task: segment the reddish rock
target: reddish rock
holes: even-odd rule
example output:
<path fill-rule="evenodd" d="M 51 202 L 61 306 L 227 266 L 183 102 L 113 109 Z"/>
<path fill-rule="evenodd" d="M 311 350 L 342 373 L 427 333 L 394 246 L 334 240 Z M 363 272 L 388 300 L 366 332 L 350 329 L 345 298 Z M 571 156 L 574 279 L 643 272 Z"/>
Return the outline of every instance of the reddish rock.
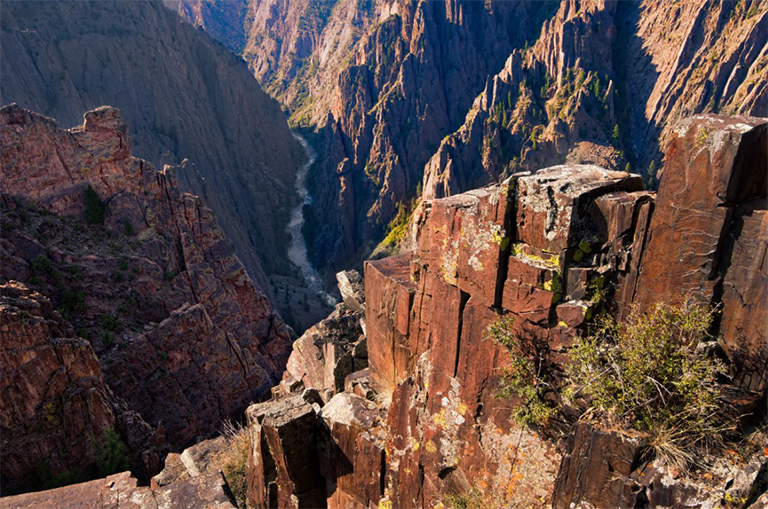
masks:
<path fill-rule="evenodd" d="M 569 436 L 566 454 L 563 458 L 554 488 L 553 508 L 564 509 L 586 503 L 596 507 L 634 507 L 638 492 L 633 481 L 629 479 L 640 451 L 640 444 L 638 440 L 624 437 L 614 432 L 603 432 L 595 429 L 589 424 L 583 423 L 577 425 L 575 431 Z"/>
<path fill-rule="evenodd" d="M 344 392 L 362 397 L 366 399 L 373 399 L 375 395 L 375 391 L 373 389 L 369 367 L 348 375 L 345 380 Z"/>
<path fill-rule="evenodd" d="M 327 402 L 334 394 L 344 391 L 344 379 L 352 372 L 368 367 L 368 353 L 362 327 L 363 314 L 353 311 L 345 304 L 339 304 L 333 313 L 309 329 L 294 343 L 281 384 L 284 393 L 305 389 L 317 389 Z"/>
<path fill-rule="evenodd" d="M 213 455 L 221 454 L 226 446 L 226 441 L 222 436 L 215 440 L 202 442 L 195 446 L 198 451 L 205 448 L 211 461 L 198 461 L 194 463 L 195 475 L 191 474 L 177 454 L 169 455 L 164 471 L 154 477 L 152 487 L 140 486 L 136 478 L 130 476 L 130 472 L 124 472 L 84 483 L 71 485 L 57 489 L 8 497 L 0 498 L 0 509 L 22 509 L 101 508 L 124 507 L 130 509 L 146 509 L 186 507 L 200 509 L 231 509 L 235 508 L 228 497 L 225 486 L 225 482 L 220 472 L 218 459 L 212 460 Z"/>
<path fill-rule="evenodd" d="M 576 328 L 584 324 L 589 315 L 590 302 L 582 301 L 569 301 L 558 305 L 556 309 L 558 324 L 561 325 L 565 324 L 569 327 Z"/>
<path fill-rule="evenodd" d="M 402 255 L 365 263 L 366 317 L 368 338 L 376 337 L 376 341 L 368 341 L 369 364 L 374 385 L 392 387 L 409 374 L 412 363 L 412 354 L 408 344 L 410 317 L 417 286 L 410 278 L 410 256 Z"/>
<path fill-rule="evenodd" d="M 736 381 L 746 389 L 758 393 L 765 388 L 768 366 L 768 337 L 765 325 L 765 311 L 768 307 L 768 201 L 763 199 L 746 203 L 736 210 L 724 247 L 722 265 L 726 267 L 722 285 L 722 309 L 719 327 L 721 342 L 726 353 L 734 362 Z"/>
<path fill-rule="evenodd" d="M 3 279 L 23 277 L 60 306 L 69 301 L 68 320 L 92 341 L 108 385 L 154 426 L 163 421 L 169 443 L 181 448 L 197 437 L 215 431 L 221 420 L 233 417 L 278 381 L 290 353 L 290 331 L 271 309 L 267 298 L 257 291 L 214 216 L 197 197 L 180 192 L 173 167 L 158 172 L 151 164 L 131 156 L 127 129 L 116 108 L 105 107 L 86 113 L 85 126 L 63 131 L 53 120 L 12 105 L 0 110 L 0 144 L 4 226 L 14 233 L 0 243 L 4 263 L 0 269 Z M 104 225 L 84 223 L 85 191 L 90 184 L 104 205 Z M 46 258 L 51 267 L 39 273 L 32 262 L 38 255 Z"/>
<path fill-rule="evenodd" d="M 318 439 L 316 431 L 317 415 L 314 406 L 305 401 L 302 394 L 294 393 L 275 400 L 253 405 L 246 411 L 252 447 L 247 474 L 249 503 L 257 508 L 287 508 L 324 507 L 326 498 L 325 481 L 320 474 L 316 445 Z"/>
<path fill-rule="evenodd" d="M 429 215 L 428 225 L 418 241 L 418 255 L 421 263 L 429 266 L 433 273 L 449 284 L 457 286 L 464 292 L 490 306 L 497 304 L 497 296 L 501 290 L 497 275 L 508 250 L 510 233 L 505 228 L 511 213 L 509 187 L 512 181 L 508 181 L 500 185 L 491 186 L 441 200 L 433 201 Z"/>
<path fill-rule="evenodd" d="M 97 460 L 96 443 L 108 428 L 115 429 L 114 399 L 105 383 L 98 360 L 89 342 L 75 336 L 74 332 L 53 309 L 48 299 L 18 283 L 0 284 L 0 345 L 0 384 L 3 388 L 0 398 L 0 432 L 3 436 L 2 457 L 2 476 L 5 481 L 24 483 L 29 474 L 43 474 L 35 471 L 40 463 L 45 463 L 53 474 L 87 466 Z"/>
<path fill-rule="evenodd" d="M 735 207 L 748 199 L 766 197 L 766 158 L 765 149 L 768 126 L 764 119 L 741 117 L 722 117 L 702 115 L 683 121 L 677 128 L 667 151 L 666 162 L 650 227 L 648 244 L 643 256 L 636 300 L 643 307 L 648 307 L 665 295 L 670 302 L 678 302 L 692 297 L 708 303 L 712 300 L 720 266 L 724 241 L 729 230 Z"/>
<path fill-rule="evenodd" d="M 328 498 L 327 507 L 331 509 L 361 508 L 376 507 L 383 496 L 385 454 L 384 450 L 383 429 L 379 428 L 384 412 L 372 402 L 352 394 L 342 393 L 335 396 L 321 411 L 320 416 L 328 429 L 320 442 L 321 454 L 321 471 L 327 482 L 326 489 Z"/>
<path fill-rule="evenodd" d="M 766 385 L 766 343 L 764 317 L 766 306 L 765 252 L 766 244 L 765 200 L 768 195 L 768 123 L 765 119 L 700 115 L 684 121 L 676 128 L 668 149 L 665 168 L 649 229 L 647 246 L 644 250 L 634 299 L 643 309 L 659 301 L 678 303 L 690 298 L 710 305 L 722 302 L 723 313 L 718 332 L 721 343 L 734 364 L 735 376 L 744 388 L 760 393 Z"/>
<path fill-rule="evenodd" d="M 589 216 L 584 213 L 596 198 L 607 193 L 623 191 L 638 191 L 643 189 L 642 178 L 622 172 L 609 171 L 596 166 L 584 165 L 566 165 L 540 170 L 529 176 L 520 177 L 517 181 L 516 239 L 544 251 L 557 254 L 569 247 L 577 246 L 580 242 L 600 233 Z"/>

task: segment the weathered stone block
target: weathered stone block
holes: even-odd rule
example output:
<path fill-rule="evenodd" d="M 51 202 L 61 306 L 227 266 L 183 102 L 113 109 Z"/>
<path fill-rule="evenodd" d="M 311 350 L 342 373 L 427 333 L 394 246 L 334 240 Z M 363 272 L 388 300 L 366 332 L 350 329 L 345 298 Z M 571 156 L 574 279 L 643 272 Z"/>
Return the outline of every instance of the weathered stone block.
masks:
<path fill-rule="evenodd" d="M 320 474 L 316 447 L 317 437 L 316 429 L 317 417 L 314 407 L 306 401 L 302 394 L 294 393 L 277 399 L 253 405 L 246 411 L 252 447 L 247 473 L 249 503 L 258 508 L 284 507 L 288 508 L 321 507 L 325 505 L 325 481 Z"/>
<path fill-rule="evenodd" d="M 420 261 L 430 267 L 430 271 L 448 283 L 475 297 L 489 307 L 496 303 L 499 287 L 498 272 L 508 250 L 509 234 L 505 228 L 511 212 L 509 181 L 499 185 L 490 186 L 447 198 L 433 201 L 428 219 L 422 227 L 428 233 L 422 237 L 418 253 Z"/>
<path fill-rule="evenodd" d="M 409 343 L 409 337 L 411 310 L 417 286 L 410 278 L 410 262 L 408 254 L 365 263 L 366 293 L 367 348 L 373 386 L 392 387 L 409 373 L 413 363 L 413 355 Z M 418 334 L 413 334 L 413 341 L 417 340 Z"/>
<path fill-rule="evenodd" d="M 639 191 L 643 189 L 642 178 L 623 172 L 610 171 L 593 165 L 562 165 L 540 170 L 529 176 L 521 177 L 517 180 L 516 239 L 551 253 L 559 253 L 571 246 L 576 246 L 581 241 L 598 235 L 601 231 L 591 221 L 589 210 L 595 198 L 608 193 L 623 191 Z"/>
<path fill-rule="evenodd" d="M 636 495 L 633 491 L 635 483 L 629 479 L 635 461 L 640 451 L 640 444 L 638 440 L 627 438 L 613 432 L 603 432 L 586 423 L 578 423 L 568 439 L 567 452 L 562 461 L 555 483 L 552 506 L 557 509 L 573 507 L 585 502 L 595 507 L 634 507 Z"/>
<path fill-rule="evenodd" d="M 712 300 L 726 235 L 729 229 L 735 207 L 746 199 L 766 197 L 766 146 L 768 142 L 768 123 L 763 119 L 743 117 L 720 117 L 712 115 L 699 115 L 682 122 L 677 128 L 668 148 L 666 162 L 650 227 L 648 246 L 644 252 L 636 300 L 644 308 L 661 299 L 671 302 L 680 302 L 692 297 L 708 303 Z"/>
<path fill-rule="evenodd" d="M 335 396 L 321 411 L 320 415 L 327 429 L 321 440 L 321 468 L 327 481 L 328 509 L 365 508 L 376 505 L 383 496 L 384 456 L 384 441 L 373 432 L 383 418 L 383 412 L 372 402 L 352 394 L 342 393 Z"/>

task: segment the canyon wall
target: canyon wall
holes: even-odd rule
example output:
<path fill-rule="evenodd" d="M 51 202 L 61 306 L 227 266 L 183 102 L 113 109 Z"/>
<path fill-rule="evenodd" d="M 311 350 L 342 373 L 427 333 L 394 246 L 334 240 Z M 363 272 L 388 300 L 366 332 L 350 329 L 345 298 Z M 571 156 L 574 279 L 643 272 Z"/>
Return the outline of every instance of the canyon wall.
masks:
<path fill-rule="evenodd" d="M 291 240 L 286 231 L 291 208 L 297 199 L 293 185 L 296 169 L 306 156 L 291 134 L 279 105 L 264 94 L 241 60 L 156 1 L 128 2 L 32 2 L 4 1 L 2 5 L 0 104 L 15 103 L 54 118 L 68 128 L 82 123 L 82 112 L 106 104 L 121 108 L 132 129 L 134 153 L 156 164 L 183 164 L 177 175 L 181 189 L 202 197 L 215 213 L 251 276 L 271 299 L 273 294 L 266 275 L 292 273 L 285 249 Z"/>
<path fill-rule="evenodd" d="M 116 426 L 111 393 L 151 425 L 160 427 L 168 444 L 175 450 L 216 431 L 225 419 L 237 418 L 247 406 L 280 380 L 290 351 L 291 334 L 264 294 L 256 289 L 211 210 L 196 196 L 180 192 L 173 166 L 158 172 L 150 162 L 133 157 L 127 126 L 116 108 L 104 107 L 86 113 L 83 125 L 65 131 L 53 120 L 15 105 L 0 109 L 1 200 L 2 229 L 0 274 L 9 291 L 22 283 L 30 290 L 19 290 L 32 313 L 26 320 L 23 306 L 11 302 L 3 307 L 3 375 L 10 377 L 2 392 L 3 436 L 2 478 L 22 481 L 36 461 L 45 461 L 54 474 L 77 463 L 87 464 L 93 453 L 93 444 L 83 443 L 82 433 L 98 436 L 103 428 Z M 34 334 L 25 335 L 15 327 L 26 322 Z M 25 448 L 24 461 L 6 458 Z M 55 376 L 46 382 L 46 369 Z M 89 410 L 79 417 L 84 404 Z"/>
<path fill-rule="evenodd" d="M 688 478 L 663 463 L 648 461 L 639 439 L 579 417 L 578 405 L 563 405 L 560 413 L 539 429 L 520 425 L 512 417 L 525 401 L 522 393 L 501 398 L 502 376 L 515 359 L 509 348 L 492 340 L 487 329 L 502 316 L 512 320 L 512 331 L 524 352 L 538 359 L 551 376 L 544 398 L 559 406 L 563 402 L 556 388 L 569 361 L 572 342 L 586 331 L 600 306 L 621 317 L 637 306 L 644 311 L 657 302 L 678 303 L 689 298 L 724 310 L 712 332 L 729 363 L 728 401 L 740 410 L 765 416 L 768 379 L 768 338 L 756 324 L 766 316 L 768 229 L 766 225 L 768 118 L 701 115 L 684 121 L 673 130 L 658 194 L 645 190 L 640 176 L 590 165 L 567 164 L 519 174 L 503 182 L 446 198 L 424 201 L 414 214 L 410 253 L 366 262 L 362 328 L 366 337 L 366 368 L 345 365 L 329 352 L 350 351 L 359 338 L 330 327 L 362 302 L 349 291 L 335 314 L 294 346 L 288 372 L 270 400 L 248 408 L 252 447 L 249 469 L 249 497 L 252 507 L 684 507 L 717 504 L 723 498 L 761 507 L 761 473 L 768 467 L 761 447 L 755 457 L 727 459 L 709 478 Z M 330 373 L 346 377 L 343 386 L 334 383 Z"/>
<path fill-rule="evenodd" d="M 768 90 L 760 76 L 768 65 L 768 9 L 760 2 L 727 2 L 716 4 L 689 2 L 670 4 L 666 2 L 588 2 L 564 1 L 555 17 L 546 22 L 538 41 L 530 48 L 514 51 L 499 74 L 490 79 L 471 109 L 463 126 L 445 140 L 425 168 L 423 186 L 425 198 L 440 197 L 461 192 L 519 171 L 565 162 L 592 162 L 617 169 L 631 168 L 653 182 L 661 171 L 661 147 L 668 145 L 674 125 L 682 118 L 704 111 L 761 116 L 768 114 Z"/>
<path fill-rule="evenodd" d="M 309 178 L 314 201 L 306 231 L 315 264 L 326 267 L 329 283 L 333 273 L 363 260 L 385 239 L 378 252 L 392 252 L 402 240 L 401 231 L 421 191 L 429 199 L 463 192 L 522 171 L 568 162 L 588 163 L 641 174 L 653 187 L 663 164 L 661 150 L 671 137 L 672 126 L 684 117 L 703 112 L 765 116 L 768 112 L 768 90 L 761 78 L 768 64 L 768 8 L 758 0 L 731 2 L 598 1 L 522 2 L 299 1 L 251 0 L 242 18 L 246 46 L 228 46 L 242 55 L 268 92 L 286 107 L 294 123 L 314 130 L 320 157 Z M 232 17 L 205 0 L 183 0 L 179 11 L 198 26 L 223 25 Z M 230 9 L 240 13 L 241 2 Z"/>

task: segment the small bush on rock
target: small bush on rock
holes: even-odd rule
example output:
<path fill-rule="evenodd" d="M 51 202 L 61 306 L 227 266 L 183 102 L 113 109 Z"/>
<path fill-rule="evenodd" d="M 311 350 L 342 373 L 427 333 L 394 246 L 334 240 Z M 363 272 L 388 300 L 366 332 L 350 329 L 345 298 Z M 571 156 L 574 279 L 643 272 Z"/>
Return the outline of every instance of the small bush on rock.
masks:
<path fill-rule="evenodd" d="M 512 331 L 513 321 L 511 317 L 502 315 L 486 329 L 486 338 L 509 348 L 511 360 L 510 366 L 504 369 L 500 389 L 498 395 L 503 398 L 521 398 L 522 402 L 513 415 L 515 420 L 520 424 L 528 426 L 541 426 L 556 413 L 556 409 L 552 402 L 545 398 L 546 393 L 552 389 L 551 384 L 547 381 L 546 364 L 546 352 L 533 341 L 522 342 Z"/>
<path fill-rule="evenodd" d="M 597 321 L 594 333 L 576 342 L 569 376 L 577 388 L 576 393 L 587 393 L 597 414 L 623 427 L 631 428 L 641 433 L 656 456 L 683 469 L 695 464 L 698 453 L 720 444 L 726 426 L 719 410 L 721 403 L 721 390 L 717 377 L 725 372 L 725 366 L 719 359 L 704 355 L 698 345 L 710 339 L 708 332 L 713 319 L 713 311 L 708 307 L 689 303 L 678 307 L 658 304 L 645 314 L 634 311 L 626 321 L 618 322 L 608 317 L 602 317 Z"/>
<path fill-rule="evenodd" d="M 112 428 L 106 428 L 101 440 L 97 443 L 96 450 L 97 454 L 98 476 L 103 477 L 116 473 L 128 470 L 129 466 L 127 447 L 120 436 Z"/>

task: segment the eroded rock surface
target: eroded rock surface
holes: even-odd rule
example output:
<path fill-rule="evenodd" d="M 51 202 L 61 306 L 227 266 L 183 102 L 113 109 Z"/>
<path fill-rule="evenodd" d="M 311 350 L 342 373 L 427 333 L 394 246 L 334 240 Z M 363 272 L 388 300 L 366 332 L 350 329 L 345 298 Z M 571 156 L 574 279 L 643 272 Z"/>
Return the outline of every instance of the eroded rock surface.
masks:
<path fill-rule="evenodd" d="M 97 368 L 88 352 L 95 353 L 101 365 L 99 373 L 115 394 L 153 426 L 162 423 L 170 446 L 179 448 L 216 430 L 222 420 L 234 417 L 279 380 L 290 352 L 290 333 L 263 293 L 257 291 L 210 209 L 194 196 L 180 192 L 171 166 L 159 172 L 149 163 L 131 156 L 127 128 L 117 109 L 106 107 L 86 113 L 84 126 L 64 131 L 52 120 L 13 105 L 0 110 L 0 138 L 3 233 L 2 242 L 2 281 L 23 281 L 32 289 L 46 296 L 65 318 L 68 335 L 50 330 L 36 340 L 70 337 L 61 345 L 91 344 L 76 350 L 82 358 L 75 369 L 84 376 Z M 94 389 L 81 393 L 94 400 L 92 423 L 81 423 L 99 430 L 113 421 L 102 409 L 98 377 L 88 375 Z M 33 397 L 14 397 L 4 388 L 3 399 L 9 406 L 3 414 L 27 410 L 40 415 L 47 400 L 33 407 Z M 103 208 L 103 225 L 85 222 L 87 187 L 91 185 Z M 80 430 L 72 429 L 60 438 L 78 443 Z M 20 384 L 14 389 L 33 394 L 42 387 Z"/>
<path fill-rule="evenodd" d="M 634 306 L 646 307 L 657 301 L 677 302 L 680 287 L 714 305 L 728 292 L 711 292 L 713 283 L 699 269 L 710 265 L 686 262 L 677 249 L 711 260 L 712 246 L 677 238 L 666 240 L 672 254 L 658 262 L 677 283 L 667 288 L 665 278 L 644 298 L 639 290 L 647 276 L 645 261 L 660 238 L 673 232 L 723 245 L 732 263 L 715 265 L 714 274 L 746 290 L 760 285 L 761 271 L 746 277 L 743 269 L 761 257 L 764 232 L 757 212 L 767 193 L 763 186 L 765 172 L 758 157 L 735 157 L 762 150 L 766 119 L 703 116 L 680 125 L 678 139 L 671 146 L 660 195 L 644 190 L 640 177 L 591 165 L 568 164 L 517 175 L 505 182 L 447 198 L 423 202 L 415 214 L 410 242 L 413 252 L 365 263 L 366 337 L 369 369 L 346 376 L 345 390 L 323 403 L 309 392 L 288 394 L 253 407 L 249 413 L 291 415 L 297 425 L 314 419 L 319 473 L 324 480 L 326 507 L 440 507 L 459 501 L 484 507 L 606 507 L 645 506 L 686 507 L 714 503 L 726 496 L 759 499 L 763 458 L 746 465 L 728 461 L 711 480 L 694 482 L 660 463 L 647 463 L 640 440 L 584 422 L 571 427 L 568 415 L 538 432 L 516 423 L 512 417 L 522 398 L 499 399 L 503 371 L 512 361 L 510 349 L 487 338 L 487 327 L 503 314 L 514 319 L 512 332 L 528 354 L 539 356 L 555 383 L 569 360 L 569 348 L 576 336 L 583 333 L 599 307 L 623 316 Z M 266 455 L 254 447 L 255 494 L 269 508 L 286 482 L 267 488 L 275 479 L 258 461 L 277 463 L 271 454 L 291 444 L 271 445 Z M 716 332 L 728 356 L 734 343 L 758 360 L 764 341 L 755 350 L 752 339 L 728 339 L 745 327 L 723 317 Z M 730 358 L 734 380 L 761 381 L 765 367 L 745 364 L 735 355 Z M 735 389 L 745 412 L 764 395 L 759 384 Z M 753 213 L 725 214 L 716 204 L 734 192 Z M 672 230 L 665 226 L 668 209 L 687 227 Z M 728 218 L 721 227 L 708 220 L 697 223 L 707 212 Z M 756 297 L 740 309 L 765 312 L 765 305 Z M 711 155 L 701 161 L 690 157 L 692 150 Z M 722 232 L 719 237 L 705 234 L 712 227 Z M 729 191 L 729 181 L 745 184 Z M 315 355 L 318 374 L 324 361 Z M 697 186 L 680 183 L 696 177 Z M 552 437 L 569 437 L 557 445 Z M 558 399 L 553 390 L 544 397 Z"/>

